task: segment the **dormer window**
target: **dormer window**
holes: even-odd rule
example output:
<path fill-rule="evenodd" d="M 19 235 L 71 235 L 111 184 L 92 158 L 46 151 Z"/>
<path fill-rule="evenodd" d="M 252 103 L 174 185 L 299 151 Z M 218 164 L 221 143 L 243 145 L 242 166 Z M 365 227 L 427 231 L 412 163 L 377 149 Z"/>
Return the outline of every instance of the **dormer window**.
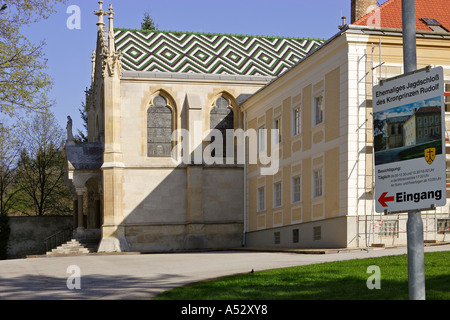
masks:
<path fill-rule="evenodd" d="M 439 32 L 448 32 L 436 19 L 428 18 L 423 18 L 419 19 L 422 20 L 428 27 L 434 31 Z"/>
<path fill-rule="evenodd" d="M 437 20 L 433 19 L 426 18 L 422 18 L 422 19 L 427 25 L 432 26 L 440 26 L 440 24 Z"/>

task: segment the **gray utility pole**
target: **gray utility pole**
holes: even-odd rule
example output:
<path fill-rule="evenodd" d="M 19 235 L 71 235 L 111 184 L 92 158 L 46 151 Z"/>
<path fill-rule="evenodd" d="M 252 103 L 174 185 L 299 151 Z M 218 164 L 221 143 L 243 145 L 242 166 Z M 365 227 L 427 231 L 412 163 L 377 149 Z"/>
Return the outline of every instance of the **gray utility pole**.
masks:
<path fill-rule="evenodd" d="M 410 300 L 425 300 L 425 282 L 424 259 L 423 224 L 420 210 L 408 212 L 407 231 L 407 243 L 408 265 L 408 278 L 409 296 Z M 415 5 L 415 0 L 402 0 L 402 17 L 403 39 L 404 71 L 405 74 L 411 72 L 416 71 L 417 67 L 416 44 L 416 28 Z"/>

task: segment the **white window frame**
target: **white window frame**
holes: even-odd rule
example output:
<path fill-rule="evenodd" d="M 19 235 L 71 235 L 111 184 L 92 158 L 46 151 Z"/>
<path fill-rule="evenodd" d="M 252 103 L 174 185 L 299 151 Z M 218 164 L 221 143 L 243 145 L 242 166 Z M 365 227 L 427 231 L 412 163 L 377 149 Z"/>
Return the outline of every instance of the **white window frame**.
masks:
<path fill-rule="evenodd" d="M 292 111 L 293 129 L 293 136 L 296 136 L 301 134 L 301 129 L 302 129 L 301 125 L 301 121 L 302 115 L 301 114 L 302 110 L 301 105 L 294 107 Z"/>
<path fill-rule="evenodd" d="M 274 129 L 278 129 L 278 143 L 282 142 L 282 126 L 281 117 L 279 117 L 274 120 L 273 130 Z"/>
<path fill-rule="evenodd" d="M 264 152 L 266 152 L 267 146 L 267 131 L 265 127 L 261 127 L 259 128 L 258 129 L 258 151 L 259 153 Z"/>
<path fill-rule="evenodd" d="M 313 179 L 312 184 L 313 190 L 313 198 L 318 198 L 322 197 L 324 192 L 323 187 L 323 167 L 318 167 L 313 170 L 313 176 L 312 174 Z"/>
<path fill-rule="evenodd" d="M 323 93 L 321 93 L 316 95 L 315 95 L 313 100 L 314 112 L 313 111 L 314 119 L 314 125 L 318 125 L 324 122 L 324 102 Z M 319 108 L 318 102 L 320 99 L 320 106 Z"/>
<path fill-rule="evenodd" d="M 445 111 L 446 113 L 450 112 L 450 97 L 444 97 Z M 450 82 L 446 81 L 444 83 L 444 89 L 447 93 L 448 92 L 450 91 Z"/>
<path fill-rule="evenodd" d="M 273 188 L 273 206 L 274 208 L 278 208 L 282 206 L 282 185 L 281 181 L 278 181 L 274 183 Z M 279 190 L 277 190 L 277 188 L 279 185 Z"/>
<path fill-rule="evenodd" d="M 302 197 L 301 196 L 301 175 L 297 175 L 292 178 L 292 203 L 296 203 L 301 202 Z M 298 192 L 296 192 L 296 182 L 297 178 L 299 182 L 298 185 Z M 296 194 L 298 193 L 298 198 L 296 198 Z"/>
<path fill-rule="evenodd" d="M 257 190 L 257 211 L 260 212 L 264 211 L 266 210 L 265 193 L 265 186 L 261 187 L 260 186 Z"/>

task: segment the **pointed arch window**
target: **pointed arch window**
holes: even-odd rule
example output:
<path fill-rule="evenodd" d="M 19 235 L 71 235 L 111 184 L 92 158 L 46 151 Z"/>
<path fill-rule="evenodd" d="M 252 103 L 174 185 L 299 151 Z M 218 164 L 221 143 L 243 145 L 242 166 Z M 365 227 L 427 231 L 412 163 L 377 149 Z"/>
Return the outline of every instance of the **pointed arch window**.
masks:
<path fill-rule="evenodd" d="M 222 132 L 223 146 L 223 156 L 226 157 L 226 129 L 234 129 L 234 114 L 229 100 L 222 96 L 221 96 L 215 101 L 215 105 L 212 109 L 210 113 L 210 129 L 217 129 Z M 215 156 L 215 150 L 213 149 L 210 156 Z M 211 137 L 211 143 L 213 143 L 215 139 L 214 137 Z"/>
<path fill-rule="evenodd" d="M 170 157 L 172 149 L 173 114 L 172 109 L 169 105 L 167 100 L 163 95 L 158 95 L 153 98 L 152 104 L 147 111 L 147 149 L 148 157 Z"/>

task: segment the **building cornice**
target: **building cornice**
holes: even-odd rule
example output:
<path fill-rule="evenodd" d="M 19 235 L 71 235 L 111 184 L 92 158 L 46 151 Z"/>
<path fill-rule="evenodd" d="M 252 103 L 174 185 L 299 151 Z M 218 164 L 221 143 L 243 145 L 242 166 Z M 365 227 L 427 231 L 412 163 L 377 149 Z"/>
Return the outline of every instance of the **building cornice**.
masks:
<path fill-rule="evenodd" d="M 357 32 L 369 35 L 376 35 L 393 36 L 402 37 L 403 34 L 402 29 L 388 28 L 375 27 L 371 27 L 355 25 L 349 25 L 348 28 L 348 32 Z M 441 32 L 431 31 L 417 30 L 416 35 L 419 38 L 442 39 L 450 39 L 450 32 Z"/>
<path fill-rule="evenodd" d="M 152 80 L 156 79 L 161 80 L 180 80 L 187 81 L 185 80 L 204 81 L 208 82 L 213 81 L 236 82 L 251 82 L 266 83 L 271 81 L 276 77 L 266 76 L 254 76 L 238 75 L 216 74 L 209 74 L 187 73 L 165 72 L 158 72 L 136 71 L 129 71 L 123 70 L 122 75 L 122 80 Z"/>

